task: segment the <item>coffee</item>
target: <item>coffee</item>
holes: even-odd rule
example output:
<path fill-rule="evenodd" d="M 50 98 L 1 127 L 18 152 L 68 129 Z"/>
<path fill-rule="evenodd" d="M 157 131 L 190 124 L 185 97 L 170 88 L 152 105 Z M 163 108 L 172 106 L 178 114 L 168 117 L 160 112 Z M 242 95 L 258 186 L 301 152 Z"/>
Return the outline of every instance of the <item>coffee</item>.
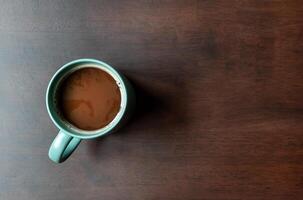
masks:
<path fill-rule="evenodd" d="M 120 90 L 114 78 L 106 72 L 100 69 L 92 67 L 84 67 L 72 73 L 66 78 L 62 82 L 59 87 L 58 94 L 58 106 L 64 118 L 70 123 L 79 129 L 88 130 L 94 130 L 102 128 L 111 122 L 115 117 L 119 111 L 120 108 L 121 98 Z"/>

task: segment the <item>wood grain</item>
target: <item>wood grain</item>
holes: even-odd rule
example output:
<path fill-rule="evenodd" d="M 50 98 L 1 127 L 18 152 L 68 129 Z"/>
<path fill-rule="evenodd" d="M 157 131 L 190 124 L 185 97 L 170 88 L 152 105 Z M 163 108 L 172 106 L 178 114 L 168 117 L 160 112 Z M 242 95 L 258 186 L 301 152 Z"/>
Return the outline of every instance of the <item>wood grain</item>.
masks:
<path fill-rule="evenodd" d="M 301 200 L 303 195 L 303 26 L 303 3 L 298 0 L 212 0 L 120 1 L 40 0 L 34 1 L 0 0 L 0 137 L 0 200 L 41 200 L 92 199 L 123 200 L 129 199 L 202 200 L 274 199 Z M 45 93 L 48 82 L 55 71 L 68 61 L 85 57 L 101 59 L 124 72 L 136 87 L 138 98 L 137 112 L 131 122 L 117 133 L 95 140 L 84 141 L 68 161 L 60 165 L 53 164 L 47 156 L 49 146 L 58 131 L 48 117 L 45 106 Z"/>

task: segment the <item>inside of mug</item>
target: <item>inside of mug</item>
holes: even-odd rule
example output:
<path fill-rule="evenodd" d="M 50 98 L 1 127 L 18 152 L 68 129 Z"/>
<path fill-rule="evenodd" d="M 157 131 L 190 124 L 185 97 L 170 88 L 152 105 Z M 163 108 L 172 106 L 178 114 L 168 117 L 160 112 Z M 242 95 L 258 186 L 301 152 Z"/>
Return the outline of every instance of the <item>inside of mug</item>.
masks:
<path fill-rule="evenodd" d="M 48 102 L 47 102 L 51 117 L 55 123 L 60 129 L 73 135 L 80 136 L 93 136 L 107 133 L 116 126 L 122 117 L 125 110 L 126 102 L 126 92 L 125 86 L 122 79 L 118 73 L 110 67 L 106 66 L 96 63 L 89 62 L 87 63 L 80 63 L 72 64 L 67 66 L 63 66 L 54 76 L 49 86 L 48 93 Z M 103 127 L 99 129 L 93 130 L 86 130 L 78 128 L 67 120 L 66 119 L 63 114 L 59 107 L 59 99 L 58 95 L 60 86 L 65 79 L 74 72 L 78 70 L 85 68 L 96 68 L 104 71 L 108 74 L 115 80 L 118 87 L 121 95 L 120 108 L 117 114 L 111 122 Z"/>

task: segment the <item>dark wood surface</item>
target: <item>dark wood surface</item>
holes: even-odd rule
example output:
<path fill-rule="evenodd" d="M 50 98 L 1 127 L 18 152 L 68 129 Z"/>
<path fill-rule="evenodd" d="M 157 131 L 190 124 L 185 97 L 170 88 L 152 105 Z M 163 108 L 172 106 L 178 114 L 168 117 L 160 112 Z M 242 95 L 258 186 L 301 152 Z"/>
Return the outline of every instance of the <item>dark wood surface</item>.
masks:
<path fill-rule="evenodd" d="M 180 1 L 176 0 L 158 1 L 126 1 L 38 0 L 34 1 L 0 0 L 0 152 L 0 200 L 92 200 L 96 199 L 115 200 L 137 199 L 142 200 L 180 200 L 265 199 L 298 200 L 303 198 L 303 5 L 301 0 L 220 0 Z M 128 76 L 135 86 L 138 94 L 138 109 L 132 121 L 118 132 L 98 140 L 83 141 L 77 150 L 68 161 L 59 165 L 52 163 L 47 156 L 49 146 L 58 131 L 49 118 L 45 106 L 45 93 L 48 82 L 56 70 L 68 61 L 85 57 L 96 58 L 104 61 L 119 69 Z"/>

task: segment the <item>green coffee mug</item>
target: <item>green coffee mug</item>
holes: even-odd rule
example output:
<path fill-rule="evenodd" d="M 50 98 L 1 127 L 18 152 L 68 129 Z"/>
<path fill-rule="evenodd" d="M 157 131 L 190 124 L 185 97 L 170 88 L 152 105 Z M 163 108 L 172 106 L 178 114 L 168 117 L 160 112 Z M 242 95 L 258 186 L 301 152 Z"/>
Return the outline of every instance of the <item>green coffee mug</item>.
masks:
<path fill-rule="evenodd" d="M 60 130 L 58 134 L 52 143 L 49 150 L 49 158 L 56 163 L 61 163 L 67 159 L 77 147 L 82 139 L 91 139 L 103 136 L 103 135 L 111 133 L 115 131 L 128 120 L 134 109 L 135 105 L 135 93 L 129 81 L 119 72 L 107 64 L 101 61 L 93 59 L 79 59 L 68 63 L 61 67 L 53 76 L 48 86 L 46 94 L 46 106 L 50 117 L 54 123 Z M 63 118 L 58 108 L 56 95 L 58 87 L 63 79 L 67 77 L 70 73 L 88 66 L 92 66 L 105 71 L 115 79 L 120 89 L 121 95 L 121 103 L 119 112 L 110 123 L 101 129 L 90 131 L 82 130 L 74 126 Z"/>

